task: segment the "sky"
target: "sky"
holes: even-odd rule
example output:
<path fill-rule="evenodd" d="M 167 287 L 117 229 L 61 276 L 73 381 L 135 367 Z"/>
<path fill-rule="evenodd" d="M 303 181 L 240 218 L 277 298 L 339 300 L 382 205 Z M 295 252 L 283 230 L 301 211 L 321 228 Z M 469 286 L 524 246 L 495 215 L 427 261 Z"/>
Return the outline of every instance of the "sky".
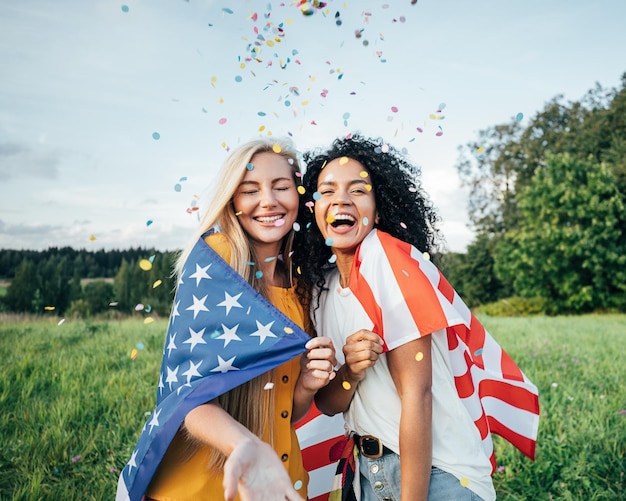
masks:
<path fill-rule="evenodd" d="M 139 247 L 173 251 L 186 245 L 210 196 L 216 174 L 232 148 L 255 137 L 290 138 L 299 152 L 329 145 L 333 139 L 356 131 L 375 136 L 402 150 L 422 170 L 422 183 L 440 213 L 447 251 L 464 252 L 474 235 L 468 219 L 469 196 L 456 171 L 460 147 L 477 138 L 480 130 L 520 118 L 523 127 L 558 94 L 567 102 L 580 100 L 597 83 L 606 88 L 618 87 L 626 67 L 626 3 L 621 0 L 481 0 L 327 1 L 325 7 L 300 8 L 297 1 L 221 0 L 0 0 L 0 248 L 37 250 L 66 246 L 91 250 Z"/>

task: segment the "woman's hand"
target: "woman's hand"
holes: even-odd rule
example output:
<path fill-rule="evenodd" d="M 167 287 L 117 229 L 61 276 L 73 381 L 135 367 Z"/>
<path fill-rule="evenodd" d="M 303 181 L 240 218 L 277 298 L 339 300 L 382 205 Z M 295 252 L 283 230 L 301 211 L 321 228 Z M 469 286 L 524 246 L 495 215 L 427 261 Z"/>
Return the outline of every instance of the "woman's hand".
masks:
<path fill-rule="evenodd" d="M 370 367 L 374 366 L 383 350 L 382 339 L 376 334 L 369 330 L 361 329 L 346 338 L 346 343 L 343 347 L 343 351 L 346 364 L 347 375 L 351 381 L 361 381 L 365 376 L 366 370 Z"/>
<path fill-rule="evenodd" d="M 301 384 L 303 389 L 314 392 L 328 384 L 335 376 L 334 368 L 337 364 L 334 345 L 331 339 L 325 336 L 321 336 L 310 339 L 304 347 L 308 350 L 302 357 L 301 370 L 299 383 Z"/>
<path fill-rule="evenodd" d="M 238 492 L 241 501 L 304 501 L 295 489 L 282 463 L 270 445 L 258 439 L 243 440 L 235 447 L 225 463 L 223 481 L 225 501 L 232 501 Z"/>

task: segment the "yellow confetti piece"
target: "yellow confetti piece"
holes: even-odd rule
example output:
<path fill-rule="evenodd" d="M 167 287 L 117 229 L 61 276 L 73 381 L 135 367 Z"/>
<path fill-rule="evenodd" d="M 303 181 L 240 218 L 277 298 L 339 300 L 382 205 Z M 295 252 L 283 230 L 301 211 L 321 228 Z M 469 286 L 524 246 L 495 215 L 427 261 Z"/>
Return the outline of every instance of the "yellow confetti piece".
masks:
<path fill-rule="evenodd" d="M 131 350 L 130 358 L 133 360 L 135 360 L 137 357 L 139 353 L 139 351 L 135 348 L 133 348 L 132 352 Z"/>
<path fill-rule="evenodd" d="M 417 352 L 416 356 L 415 357 L 416 361 L 418 361 L 418 362 L 422 360 L 424 356 L 422 352 Z"/>
<path fill-rule="evenodd" d="M 155 288 L 159 287 L 162 283 L 162 280 L 159 279 L 154 282 L 152 287 Z"/>
<path fill-rule="evenodd" d="M 368 177 L 369 174 L 365 171 L 361 171 L 363 172 L 360 172 L 360 176 L 361 178 L 365 178 Z"/>
<path fill-rule="evenodd" d="M 273 47 L 274 46 L 274 42 L 275 41 L 267 39 L 269 40 L 266 41 L 266 45 L 270 47 Z"/>
<path fill-rule="evenodd" d="M 345 165 L 349 161 L 348 157 L 344 156 L 339 159 L 339 165 Z"/>
<path fill-rule="evenodd" d="M 306 190 L 303 186 L 298 186 L 297 189 L 298 193 L 301 195 L 305 194 Z"/>
<path fill-rule="evenodd" d="M 90 235 L 89 240 L 91 241 L 95 241 L 96 239 L 95 235 L 91 234 L 93 235 Z"/>
<path fill-rule="evenodd" d="M 477 150 L 477 154 L 478 152 L 479 154 L 483 152 L 484 152 L 485 149 L 484 146 L 480 146 Z"/>
<path fill-rule="evenodd" d="M 142 259 L 141 261 L 140 259 L 139 266 L 140 268 L 145 271 L 148 271 L 152 269 L 152 263 L 147 259 Z"/>
<path fill-rule="evenodd" d="M 241 63 L 240 64 L 240 69 L 244 69 L 246 66 L 247 65 L 243 62 Z"/>
<path fill-rule="evenodd" d="M 310 101 L 306 100 L 302 102 L 302 106 L 306 106 L 310 103 L 308 102 Z"/>
<path fill-rule="evenodd" d="M 272 147 L 273 151 L 276 153 L 280 153 L 282 150 L 281 146 L 277 144 L 274 144 Z"/>
<path fill-rule="evenodd" d="M 372 186 L 368 184 L 366 186 L 365 184 L 365 189 L 368 191 L 372 191 Z"/>
<path fill-rule="evenodd" d="M 285 327 L 284 330 L 284 332 L 288 334 L 292 334 L 294 332 L 292 328 L 288 327 Z"/>
<path fill-rule="evenodd" d="M 46 306 L 45 305 L 44 310 L 48 311 L 52 311 L 55 310 L 55 306 Z"/>
<path fill-rule="evenodd" d="M 265 125 L 261 125 L 263 126 L 260 126 L 258 130 L 260 131 L 258 132 L 263 132 L 265 129 Z"/>
<path fill-rule="evenodd" d="M 460 483 L 463 487 L 467 487 L 469 484 L 469 479 L 465 477 L 463 477 L 460 479 Z"/>
<path fill-rule="evenodd" d="M 326 222 L 329 223 L 329 224 L 334 222 L 335 220 L 335 219 L 334 215 L 330 214 L 326 217 Z"/>
<path fill-rule="evenodd" d="M 150 324 L 154 322 L 154 319 L 152 317 L 148 317 L 146 318 L 145 318 L 143 323 L 146 324 L 144 325 Z"/>
<path fill-rule="evenodd" d="M 347 381 L 343 381 L 342 383 L 342 387 L 347 391 L 351 389 L 351 384 Z"/>

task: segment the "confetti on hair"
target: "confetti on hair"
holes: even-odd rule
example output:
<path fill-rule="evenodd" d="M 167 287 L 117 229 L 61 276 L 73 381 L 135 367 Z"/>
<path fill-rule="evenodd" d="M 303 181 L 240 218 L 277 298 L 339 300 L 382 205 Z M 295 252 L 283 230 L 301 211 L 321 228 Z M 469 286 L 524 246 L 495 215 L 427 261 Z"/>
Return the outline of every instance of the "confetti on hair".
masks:
<path fill-rule="evenodd" d="M 305 187 L 300 185 L 300 186 L 297 187 L 297 190 L 300 195 L 302 195 L 306 193 L 306 191 Z"/>
<path fill-rule="evenodd" d="M 278 144 L 274 144 L 272 147 L 272 150 L 276 153 L 280 153 L 282 151 L 282 147 Z"/>
<path fill-rule="evenodd" d="M 259 279 L 263 277 L 263 272 L 259 270 L 260 271 L 256 271 L 255 276 L 258 280 Z"/>
<path fill-rule="evenodd" d="M 336 262 L 337 258 L 338 257 L 334 254 L 332 254 L 330 258 L 329 257 L 328 262 L 332 264 Z"/>

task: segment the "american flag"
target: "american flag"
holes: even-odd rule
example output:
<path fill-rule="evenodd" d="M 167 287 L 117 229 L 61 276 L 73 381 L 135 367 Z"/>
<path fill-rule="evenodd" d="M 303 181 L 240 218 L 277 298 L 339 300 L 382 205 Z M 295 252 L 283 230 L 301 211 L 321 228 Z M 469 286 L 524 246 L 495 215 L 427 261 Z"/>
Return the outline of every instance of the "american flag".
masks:
<path fill-rule="evenodd" d="M 137 444 L 119 479 L 116 500 L 140 501 L 173 437 L 190 410 L 282 364 L 304 352 L 304 345 L 310 338 L 304 331 L 267 301 L 210 248 L 203 238 L 199 238 L 188 259 L 178 284 L 168 325 L 158 386 L 156 407 L 145 423 Z M 308 416 L 311 422 L 319 423 L 322 419 L 314 420 L 314 412 Z M 301 433 L 307 434 L 304 421 Z M 316 436 L 311 429 L 308 435 Z"/>
<path fill-rule="evenodd" d="M 496 468 L 491 432 L 502 436 L 530 458 L 534 460 L 539 418 L 538 390 L 480 323 L 434 264 L 414 247 L 379 230 L 373 230 L 363 241 L 357 253 L 350 276 L 350 287 L 374 324 L 373 330 L 383 338 L 385 351 L 395 348 L 415 337 L 404 338 L 407 332 L 425 335 L 444 329 L 447 335 L 449 359 L 454 373 L 455 384 L 458 394 L 480 432 L 485 454 Z"/>

